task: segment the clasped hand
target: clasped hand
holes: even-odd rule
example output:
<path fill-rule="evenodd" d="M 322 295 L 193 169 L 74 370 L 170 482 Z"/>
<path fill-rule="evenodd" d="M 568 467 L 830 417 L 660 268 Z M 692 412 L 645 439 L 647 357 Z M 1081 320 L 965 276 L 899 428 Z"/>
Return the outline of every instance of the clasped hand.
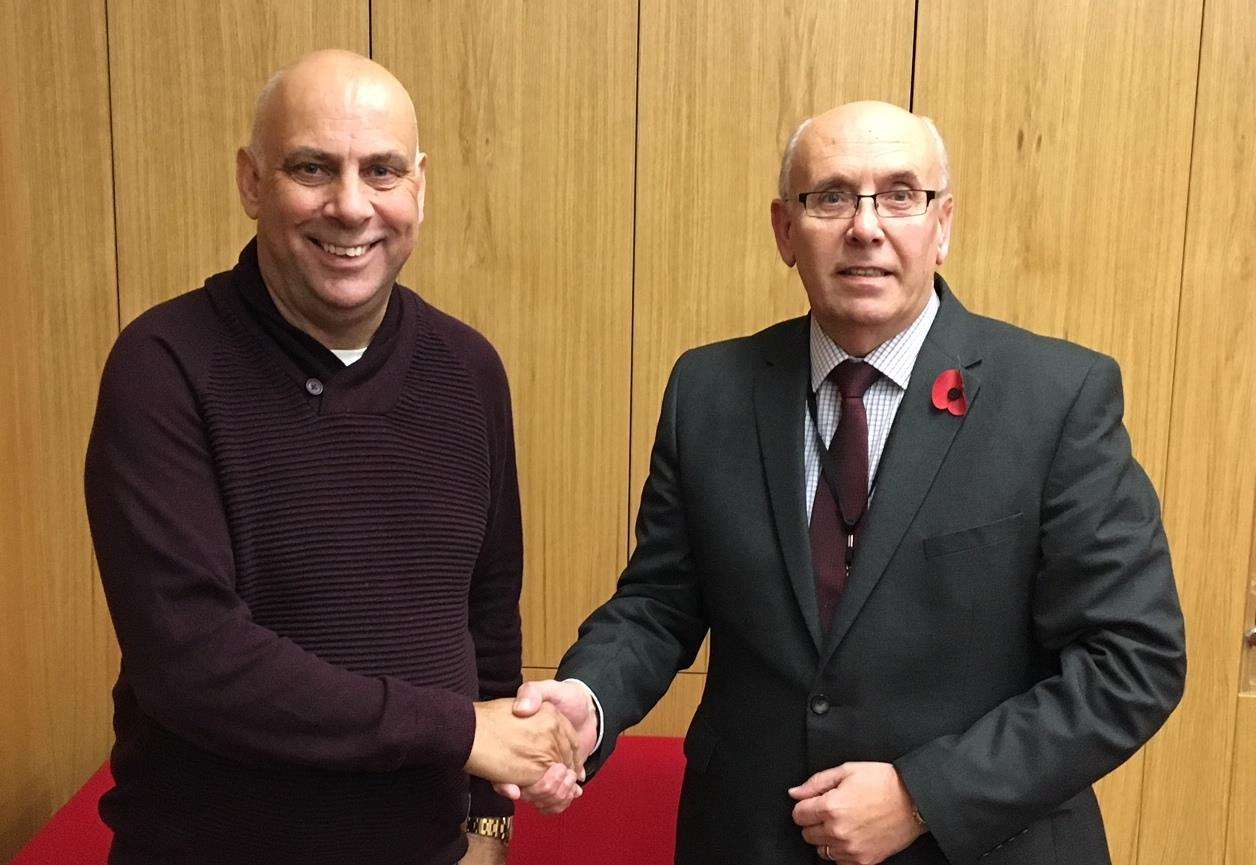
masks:
<path fill-rule="evenodd" d="M 472 746 L 465 768 L 468 773 L 498 784 L 532 786 L 541 781 L 553 766 L 574 777 L 582 773 L 583 757 L 578 756 L 578 737 L 570 721 L 551 704 L 535 706 L 526 715 L 515 711 L 516 700 L 506 698 L 474 703 L 476 725 Z"/>
<path fill-rule="evenodd" d="M 793 820 L 802 830 L 804 840 L 817 848 L 821 858 L 847 865 L 875 865 L 905 848 L 924 832 L 924 827 L 916 817 L 912 799 L 892 764 L 871 762 L 850 762 L 815 774 L 804 783 L 787 791 L 797 802 L 793 810 Z"/>
<path fill-rule="evenodd" d="M 511 704 L 511 713 L 517 720 L 530 722 L 538 718 L 555 717 L 561 720 L 563 731 L 570 731 L 570 759 L 551 758 L 538 772 L 532 765 L 527 773 L 512 778 L 499 770 L 491 775 L 475 773 L 494 782 L 494 790 L 511 799 L 523 799 L 544 813 L 557 814 L 583 793 L 580 784 L 585 778 L 583 763 L 595 746 L 598 726 L 596 710 L 588 690 L 576 682 L 545 681 L 523 683 L 514 701 L 502 700 L 494 702 Z"/>

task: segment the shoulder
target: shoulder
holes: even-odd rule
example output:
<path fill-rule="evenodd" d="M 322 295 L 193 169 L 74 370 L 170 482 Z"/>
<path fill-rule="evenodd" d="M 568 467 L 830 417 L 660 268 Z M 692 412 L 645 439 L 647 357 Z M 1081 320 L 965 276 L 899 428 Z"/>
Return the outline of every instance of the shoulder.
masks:
<path fill-rule="evenodd" d="M 105 367 L 104 380 L 137 391 L 158 389 L 171 382 L 172 378 L 195 379 L 206 366 L 222 334 L 221 309 L 211 296 L 212 278 L 205 286 L 160 303 L 144 312 L 122 329 L 111 350 Z"/>
<path fill-rule="evenodd" d="M 1110 356 L 1066 339 L 1047 336 L 995 319 L 968 313 L 971 341 L 981 347 L 980 375 L 986 383 L 995 385 L 996 389 L 1015 392 L 1023 401 L 1044 406 L 1069 407 L 1085 389 L 1106 393 L 1108 398 L 1120 398 L 1121 376 L 1118 363 Z"/>
<path fill-rule="evenodd" d="M 491 401 L 498 399 L 509 400 L 509 389 L 506 372 L 499 353 L 488 339 L 472 326 L 437 308 L 409 289 L 404 289 L 407 302 L 415 304 L 417 313 L 425 324 L 422 328 L 444 348 L 458 364 L 466 370 L 482 396 Z"/>
<path fill-rule="evenodd" d="M 808 318 L 804 316 L 779 322 L 752 334 L 718 341 L 686 350 L 677 360 L 674 375 L 683 374 L 687 376 L 716 377 L 726 381 L 741 374 L 754 374 L 766 364 L 808 350 Z"/>

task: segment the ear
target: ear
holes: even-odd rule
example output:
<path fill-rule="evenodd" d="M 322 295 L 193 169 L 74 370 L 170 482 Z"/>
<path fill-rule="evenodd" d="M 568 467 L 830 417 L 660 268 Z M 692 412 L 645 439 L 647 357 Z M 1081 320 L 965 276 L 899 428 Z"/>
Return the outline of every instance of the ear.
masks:
<path fill-rule="evenodd" d="M 778 198 L 771 202 L 771 221 L 779 253 L 785 264 L 789 267 L 795 267 L 796 257 L 792 249 L 792 229 L 794 221 L 786 203 Z"/>
<path fill-rule="evenodd" d="M 240 147 L 236 155 L 236 175 L 237 185 L 243 208 L 250 218 L 256 220 L 260 212 L 260 188 L 261 182 L 260 169 L 254 156 L 247 148 Z"/>
<path fill-rule="evenodd" d="M 948 255 L 951 238 L 954 215 L 954 197 L 948 194 L 939 204 L 938 246 L 935 266 L 941 266 Z"/>
<path fill-rule="evenodd" d="M 416 226 L 421 225 L 424 220 L 426 184 L 426 170 L 428 158 L 425 153 L 418 152 L 415 167 L 417 215 Z"/>

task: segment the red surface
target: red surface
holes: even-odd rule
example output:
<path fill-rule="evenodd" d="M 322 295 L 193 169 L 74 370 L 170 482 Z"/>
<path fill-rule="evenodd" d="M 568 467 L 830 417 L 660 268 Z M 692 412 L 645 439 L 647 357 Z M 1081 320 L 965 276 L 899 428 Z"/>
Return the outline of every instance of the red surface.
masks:
<path fill-rule="evenodd" d="M 515 837 L 511 847 L 508 865 L 670 865 L 674 859 L 676 811 L 685 763 L 680 738 L 626 737 L 620 739 L 614 754 L 568 810 L 559 816 L 543 815 L 523 803 L 517 807 Z"/>
<path fill-rule="evenodd" d="M 12 865 L 104 865 L 113 833 L 101 822 L 97 811 L 97 803 L 102 794 L 113 787 L 113 780 L 107 762 L 86 783 L 65 806 L 60 809 L 35 837 L 12 861 Z"/>
<path fill-rule="evenodd" d="M 509 865 L 573 865 L 596 862 L 600 865 L 666 865 L 673 862 L 675 818 L 684 765 L 680 738 L 625 737 L 582 796 L 561 816 L 543 816 L 527 805 L 519 805 L 516 821 L 516 833 L 509 857 Z M 105 865 L 112 834 L 100 820 L 96 809 L 100 796 L 114 785 L 107 763 L 95 774 L 12 861 L 11 865 Z"/>

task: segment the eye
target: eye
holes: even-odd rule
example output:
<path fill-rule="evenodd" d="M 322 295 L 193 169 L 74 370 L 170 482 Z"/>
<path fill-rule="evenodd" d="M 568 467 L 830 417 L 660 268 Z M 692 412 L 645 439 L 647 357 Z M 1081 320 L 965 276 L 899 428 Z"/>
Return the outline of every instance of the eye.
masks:
<path fill-rule="evenodd" d="M 380 188 L 388 188 L 396 184 L 404 172 L 393 166 L 385 164 L 376 164 L 366 167 L 363 173 L 364 178 L 373 185 Z"/>
<path fill-rule="evenodd" d="M 286 172 L 297 182 L 308 185 L 321 183 L 329 177 L 328 169 L 321 163 L 306 160 L 289 164 L 286 168 Z"/>
<path fill-rule="evenodd" d="M 817 196 L 821 205 L 826 206 L 835 206 L 845 203 L 849 197 L 847 193 L 836 191 L 823 191 Z"/>

